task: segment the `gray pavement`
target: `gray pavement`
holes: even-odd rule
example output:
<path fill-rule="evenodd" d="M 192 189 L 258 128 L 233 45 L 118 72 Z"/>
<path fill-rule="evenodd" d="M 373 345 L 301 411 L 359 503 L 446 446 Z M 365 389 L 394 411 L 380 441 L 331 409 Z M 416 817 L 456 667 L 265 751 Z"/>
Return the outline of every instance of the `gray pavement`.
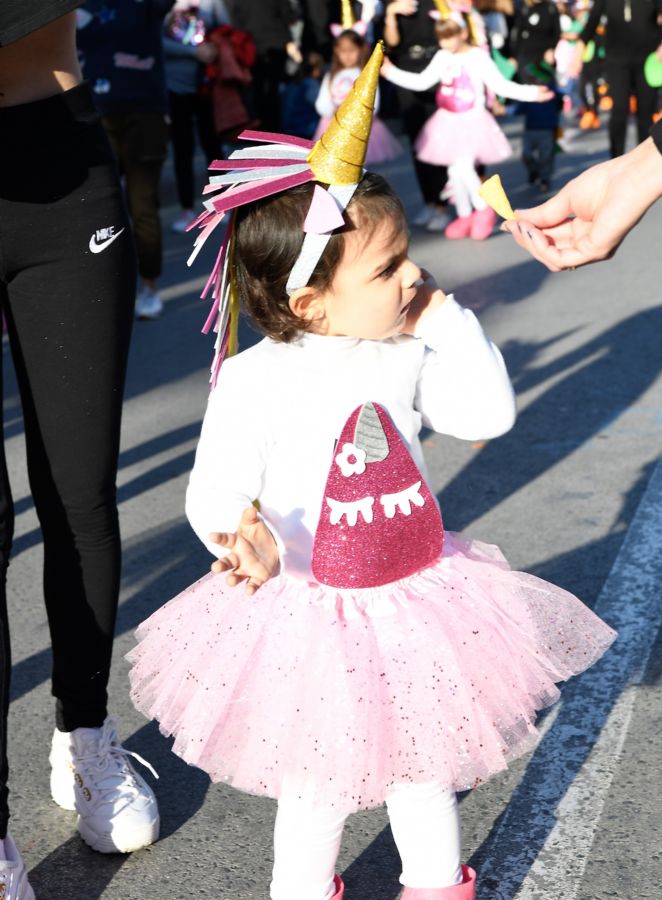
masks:
<path fill-rule="evenodd" d="M 662 525 L 662 469 L 655 470 L 662 446 L 662 306 L 660 294 L 662 207 L 657 205 L 610 263 L 552 276 L 499 233 L 482 245 L 414 232 L 412 257 L 433 272 L 443 287 L 477 312 L 486 330 L 501 345 L 518 393 L 520 416 L 511 434 L 487 444 L 468 444 L 432 434 L 425 439 L 426 454 L 447 527 L 499 544 L 513 565 L 562 584 L 623 629 L 619 655 L 566 687 L 560 705 L 542 719 L 543 738 L 537 750 L 487 785 L 461 798 L 465 856 L 482 874 L 480 900 L 660 900 L 662 880 L 660 786 L 662 715 L 660 604 Z M 125 655 L 133 644 L 132 630 L 143 618 L 205 571 L 210 561 L 183 518 L 184 492 L 206 399 L 211 341 L 199 333 L 207 305 L 197 299 L 209 258 L 186 270 L 189 240 L 167 231 L 162 320 L 135 325 L 125 409 L 118 489 L 126 558 L 110 702 L 129 747 L 149 759 L 161 775 L 155 786 L 162 810 L 162 838 L 155 846 L 131 856 L 101 856 L 88 849 L 75 834 L 75 816 L 57 808 L 49 798 L 47 757 L 53 724 L 49 684 L 50 650 L 40 587 L 42 551 L 26 477 L 20 407 L 5 345 L 5 430 L 8 461 L 17 508 L 15 549 L 8 579 L 15 663 L 10 724 L 12 831 L 27 861 L 38 900 L 150 900 L 213 897 L 223 900 L 260 900 L 267 897 L 274 805 L 216 785 L 172 755 L 166 740 L 130 706 Z M 340 861 L 348 900 L 394 900 L 398 895 L 398 862 L 383 809 L 353 816 L 348 823 Z M 602 132 L 578 135 L 558 161 L 556 186 L 605 155 L 606 135 Z M 500 169 L 515 206 L 537 202 L 516 156 Z M 420 201 L 409 161 L 405 158 L 386 169 L 413 212 Z M 164 180 L 164 223 L 176 216 L 170 168 Z M 519 125 L 507 126 L 517 148 Z"/>

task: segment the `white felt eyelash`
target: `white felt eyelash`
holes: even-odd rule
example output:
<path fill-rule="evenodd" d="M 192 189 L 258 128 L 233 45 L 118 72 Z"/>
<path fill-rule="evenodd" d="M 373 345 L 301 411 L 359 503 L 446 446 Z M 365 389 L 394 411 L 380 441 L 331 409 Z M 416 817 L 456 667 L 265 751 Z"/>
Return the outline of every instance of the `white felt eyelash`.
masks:
<path fill-rule="evenodd" d="M 330 497 L 326 497 L 326 502 L 331 509 L 330 522 L 333 525 L 340 523 L 344 515 L 349 526 L 353 526 L 357 523 L 359 511 L 365 522 L 370 524 L 373 520 L 373 511 L 374 497 L 367 496 L 358 500 L 349 502 L 338 501 Z"/>
<path fill-rule="evenodd" d="M 384 513 L 387 518 L 394 518 L 397 507 L 404 515 L 408 516 L 412 513 L 411 504 L 420 507 L 424 506 L 424 499 L 419 492 L 422 482 L 418 481 L 410 487 L 398 492 L 390 494 L 385 494 L 380 497 L 380 502 L 384 508 Z"/>

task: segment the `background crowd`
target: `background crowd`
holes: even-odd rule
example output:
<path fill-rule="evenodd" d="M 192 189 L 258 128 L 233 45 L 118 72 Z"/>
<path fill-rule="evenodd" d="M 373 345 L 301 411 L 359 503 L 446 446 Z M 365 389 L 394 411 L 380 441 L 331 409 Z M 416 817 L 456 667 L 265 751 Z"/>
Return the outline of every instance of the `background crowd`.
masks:
<path fill-rule="evenodd" d="M 135 313 L 142 318 L 156 318 L 163 311 L 158 289 L 162 253 L 158 195 L 160 173 L 171 140 L 180 213 L 171 227 L 182 234 L 194 218 L 201 186 L 195 183 L 193 162 L 198 145 L 208 161 L 221 155 L 242 129 L 249 127 L 316 138 L 351 86 L 376 39 L 384 39 L 390 59 L 404 72 L 422 73 L 439 51 L 438 20 L 452 13 L 463 16 L 471 42 L 492 58 L 502 76 L 519 83 L 544 85 L 555 95 L 545 103 L 511 103 L 486 85 L 486 107 L 496 117 L 523 115 L 523 177 L 546 193 L 550 187 L 556 154 L 563 148 L 564 130 L 608 128 L 611 156 L 623 154 L 628 117 L 635 116 L 639 141 L 644 139 L 662 110 L 662 0 L 557 0 L 431 0 L 175 0 L 114 0 L 88 0 L 78 11 L 78 52 L 122 170 L 137 245 L 140 280 Z M 425 162 L 415 150 L 418 137 L 441 102 L 435 88 L 411 90 L 382 81 L 379 102 L 380 121 L 373 132 L 369 165 L 410 151 L 424 205 L 411 224 L 444 233 L 450 221 L 454 198 L 446 166 Z M 486 167 L 476 160 L 477 175 L 484 179 Z"/>

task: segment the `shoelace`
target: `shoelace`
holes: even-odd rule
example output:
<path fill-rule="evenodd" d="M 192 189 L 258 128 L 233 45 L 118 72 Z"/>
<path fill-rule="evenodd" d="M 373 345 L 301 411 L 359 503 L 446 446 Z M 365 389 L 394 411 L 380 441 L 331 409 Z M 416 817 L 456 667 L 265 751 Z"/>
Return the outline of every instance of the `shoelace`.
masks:
<path fill-rule="evenodd" d="M 158 779 L 158 774 L 151 764 L 138 754 L 123 747 L 117 736 L 117 726 L 114 720 L 108 718 L 104 723 L 98 744 L 90 752 L 79 755 L 78 759 L 83 763 L 93 762 L 93 768 L 101 772 L 106 771 L 109 777 L 118 776 L 125 780 L 128 775 L 131 779 L 131 784 L 125 783 L 123 787 L 130 788 L 136 793 L 140 793 L 128 757 L 132 757 L 144 766 Z M 115 791 L 119 788 L 119 783 L 105 786 L 100 781 L 96 786 L 100 793 L 105 794 Z"/>

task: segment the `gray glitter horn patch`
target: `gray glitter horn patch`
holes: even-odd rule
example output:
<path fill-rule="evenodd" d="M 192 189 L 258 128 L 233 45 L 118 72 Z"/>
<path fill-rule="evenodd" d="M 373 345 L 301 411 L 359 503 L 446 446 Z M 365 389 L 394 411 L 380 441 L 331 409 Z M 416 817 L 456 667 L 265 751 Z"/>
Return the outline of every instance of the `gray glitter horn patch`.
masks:
<path fill-rule="evenodd" d="M 365 403 L 362 408 L 355 427 L 354 436 L 354 445 L 358 448 L 364 450 L 366 454 L 366 463 L 378 462 L 387 458 L 389 451 L 388 441 L 377 412 L 373 403 Z"/>

